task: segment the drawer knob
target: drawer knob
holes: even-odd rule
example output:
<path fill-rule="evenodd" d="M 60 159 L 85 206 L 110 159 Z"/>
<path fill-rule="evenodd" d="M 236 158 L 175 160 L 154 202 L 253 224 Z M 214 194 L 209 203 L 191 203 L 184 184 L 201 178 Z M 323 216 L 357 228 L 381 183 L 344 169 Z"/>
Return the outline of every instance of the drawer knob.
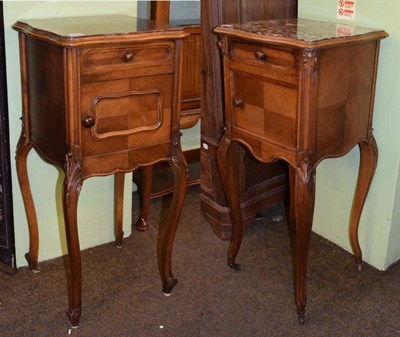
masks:
<path fill-rule="evenodd" d="M 91 116 L 87 116 L 82 119 L 82 125 L 86 128 L 91 128 L 95 123 L 95 119 Z"/>
<path fill-rule="evenodd" d="M 267 56 L 266 55 L 263 51 L 259 50 L 255 52 L 255 56 L 257 60 L 264 61 L 265 61 Z"/>
<path fill-rule="evenodd" d="M 233 105 L 236 107 L 241 107 L 243 104 L 244 103 L 242 99 L 236 98 L 233 100 Z"/>
<path fill-rule="evenodd" d="M 132 60 L 134 56 L 132 52 L 127 52 L 129 53 L 125 53 L 123 56 L 123 60 L 126 62 L 128 62 L 132 61 Z"/>

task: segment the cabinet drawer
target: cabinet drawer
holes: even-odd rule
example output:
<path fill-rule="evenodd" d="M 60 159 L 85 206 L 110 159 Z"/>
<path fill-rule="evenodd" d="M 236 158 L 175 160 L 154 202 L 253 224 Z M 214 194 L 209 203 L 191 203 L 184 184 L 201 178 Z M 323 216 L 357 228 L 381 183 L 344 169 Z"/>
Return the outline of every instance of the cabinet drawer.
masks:
<path fill-rule="evenodd" d="M 134 69 L 168 65 L 172 65 L 173 45 L 164 43 L 163 44 L 141 45 L 129 45 L 114 47 L 102 47 L 82 49 L 80 57 L 81 69 L 81 74 L 84 75 L 94 73 L 108 72 L 116 70 Z"/>
<path fill-rule="evenodd" d="M 258 139 L 260 138 L 277 143 L 284 144 L 295 148 L 297 140 L 297 117 L 298 95 L 298 88 L 294 86 L 267 80 L 263 78 L 258 78 L 247 74 L 231 72 L 231 125 L 235 128 L 242 131 L 251 136 L 252 135 Z"/>
<path fill-rule="evenodd" d="M 268 46 L 256 45 L 254 44 L 236 41 L 231 41 L 230 48 L 231 59 L 243 62 L 256 66 L 266 66 L 276 70 L 282 71 L 291 74 L 297 74 L 296 59 L 294 54 L 289 50 L 274 48 Z"/>

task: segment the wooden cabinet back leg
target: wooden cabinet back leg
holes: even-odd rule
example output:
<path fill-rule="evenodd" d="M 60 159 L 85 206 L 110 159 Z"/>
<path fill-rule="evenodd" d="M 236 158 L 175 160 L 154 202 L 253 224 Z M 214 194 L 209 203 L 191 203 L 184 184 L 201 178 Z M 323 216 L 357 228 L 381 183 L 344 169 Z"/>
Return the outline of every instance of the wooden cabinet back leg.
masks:
<path fill-rule="evenodd" d="M 125 173 L 116 173 L 114 176 L 114 232 L 116 244 L 118 248 L 122 247 L 123 243 L 123 235 L 124 233 L 122 229 L 123 221 L 123 205 L 124 189 Z"/>
<path fill-rule="evenodd" d="M 24 142 L 25 137 L 23 132 L 22 132 L 16 153 L 16 166 L 18 179 L 27 217 L 29 232 L 29 243 L 30 241 L 29 252 L 25 256 L 30 268 L 34 272 L 39 272 L 38 263 L 39 241 L 39 234 L 37 218 L 34 202 L 32 196 L 29 180 L 27 169 L 27 157 L 33 146 Z"/>
<path fill-rule="evenodd" d="M 361 215 L 368 193 L 377 165 L 378 153 L 377 143 L 372 135 L 368 142 L 363 142 L 359 143 L 360 155 L 360 161 L 358 178 L 353 201 L 349 224 L 349 233 L 350 241 L 354 256 L 357 270 L 360 272 L 362 269 L 362 253 L 358 238 L 358 228 Z"/>
<path fill-rule="evenodd" d="M 146 231 L 149 225 L 148 222 L 148 218 L 150 203 L 150 199 L 152 180 L 153 169 L 153 165 L 150 165 L 139 168 L 142 170 L 142 189 L 140 195 L 140 213 L 139 218 L 136 223 L 135 226 L 138 231 Z"/>

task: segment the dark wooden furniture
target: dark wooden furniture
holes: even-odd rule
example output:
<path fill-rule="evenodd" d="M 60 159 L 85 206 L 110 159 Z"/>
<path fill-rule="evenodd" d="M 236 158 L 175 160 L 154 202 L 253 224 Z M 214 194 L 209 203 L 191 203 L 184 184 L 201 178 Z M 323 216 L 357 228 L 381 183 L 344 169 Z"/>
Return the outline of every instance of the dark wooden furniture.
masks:
<path fill-rule="evenodd" d="M 184 30 L 155 22 L 122 15 L 105 16 L 63 18 L 19 21 L 12 27 L 19 31 L 23 97 L 22 133 L 17 148 L 17 171 L 28 220 L 30 237 L 29 263 L 31 270 L 37 270 L 38 250 L 38 226 L 27 174 L 26 162 L 29 151 L 33 148 L 48 162 L 61 167 L 65 173 L 62 197 L 71 272 L 68 315 L 72 326 L 78 326 L 81 314 L 81 298 L 82 278 L 80 253 L 76 214 L 79 194 L 84 180 L 90 177 L 116 174 L 116 220 L 115 227 L 117 246 L 122 244 L 122 204 L 124 173 L 140 167 L 166 160 L 170 162 L 174 175 L 174 194 L 167 220 L 160 225 L 157 247 L 158 263 L 164 293 L 168 294 L 177 282 L 171 271 L 171 256 L 174 238 L 186 189 L 186 163 L 180 147 L 179 123 L 182 49 L 183 39 L 188 35 Z"/>
<path fill-rule="evenodd" d="M 5 50 L 4 31 L 3 8 L 3 1 L 0 4 L 0 270 L 13 275 L 15 268 L 15 252 L 14 233 L 13 218 L 12 195 L 11 181 L 9 143 L 8 124 L 8 113 L 7 92 L 6 73 Z"/>
<path fill-rule="evenodd" d="M 294 18 L 297 16 L 297 0 L 244 0 L 240 1 L 224 0 L 201 0 L 202 37 L 202 108 L 201 131 L 201 207 L 214 232 L 223 239 L 229 239 L 231 235 L 231 223 L 228 210 L 217 169 L 216 149 L 223 132 L 224 121 L 223 108 L 223 85 L 217 40 L 216 36 L 212 34 L 212 29 L 219 24 L 244 22 L 256 20 Z M 237 182 L 241 203 L 244 224 L 249 223 L 259 211 L 283 201 L 286 197 L 288 189 L 287 166 L 285 162 L 262 164 L 252 158 L 243 150 L 236 164 L 241 173 Z"/>
<path fill-rule="evenodd" d="M 380 40 L 388 35 L 383 31 L 308 20 L 292 20 L 262 21 L 244 24 L 222 25 L 214 30 L 221 37 L 220 44 L 223 55 L 226 131 L 218 147 L 218 162 L 231 214 L 233 226 L 233 235 L 228 254 L 228 265 L 236 268 L 236 259 L 242 240 L 242 217 L 240 209 L 240 195 L 237 185 L 240 175 L 236 162 L 238 156 L 237 149 L 239 145 L 245 147 L 261 162 L 271 162 L 278 159 L 286 161 L 290 168 L 290 222 L 295 229 L 294 271 L 295 300 L 300 323 L 304 324 L 306 300 L 306 274 L 308 250 L 314 209 L 316 167 L 323 159 L 339 157 L 349 152 L 355 145 L 359 146 L 361 157 L 359 173 L 350 220 L 350 239 L 357 266 L 360 271 L 362 256 L 357 236 L 359 220 L 377 162 L 377 148 L 371 126 Z"/>
<path fill-rule="evenodd" d="M 173 26 L 181 26 L 184 30 L 190 34 L 184 41 L 183 46 L 181 100 L 180 121 L 180 129 L 187 129 L 192 127 L 197 124 L 200 118 L 200 41 L 200 26 L 198 22 L 189 20 L 175 20 L 170 22 L 170 1 L 151 1 L 151 5 L 150 18 L 160 23 L 169 24 Z M 150 204 L 150 198 L 160 197 L 170 193 L 173 189 L 173 174 L 169 166 L 162 162 L 151 166 L 147 166 L 133 172 L 133 181 L 137 186 L 138 193 L 140 197 L 139 217 L 135 223 L 136 230 L 145 231 L 148 227 L 148 216 Z M 188 165 L 188 186 L 196 185 L 200 183 L 200 149 L 195 149 L 183 152 Z"/>

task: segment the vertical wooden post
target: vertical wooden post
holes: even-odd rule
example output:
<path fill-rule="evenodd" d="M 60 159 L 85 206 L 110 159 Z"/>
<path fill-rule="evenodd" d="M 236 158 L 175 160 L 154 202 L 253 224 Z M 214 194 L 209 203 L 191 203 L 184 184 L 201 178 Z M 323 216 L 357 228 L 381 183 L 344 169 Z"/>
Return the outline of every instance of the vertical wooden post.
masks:
<path fill-rule="evenodd" d="M 150 18 L 151 20 L 155 20 L 159 23 L 165 23 L 165 24 L 169 23 L 170 2 L 170 1 L 166 0 L 168 1 L 151 1 Z"/>

